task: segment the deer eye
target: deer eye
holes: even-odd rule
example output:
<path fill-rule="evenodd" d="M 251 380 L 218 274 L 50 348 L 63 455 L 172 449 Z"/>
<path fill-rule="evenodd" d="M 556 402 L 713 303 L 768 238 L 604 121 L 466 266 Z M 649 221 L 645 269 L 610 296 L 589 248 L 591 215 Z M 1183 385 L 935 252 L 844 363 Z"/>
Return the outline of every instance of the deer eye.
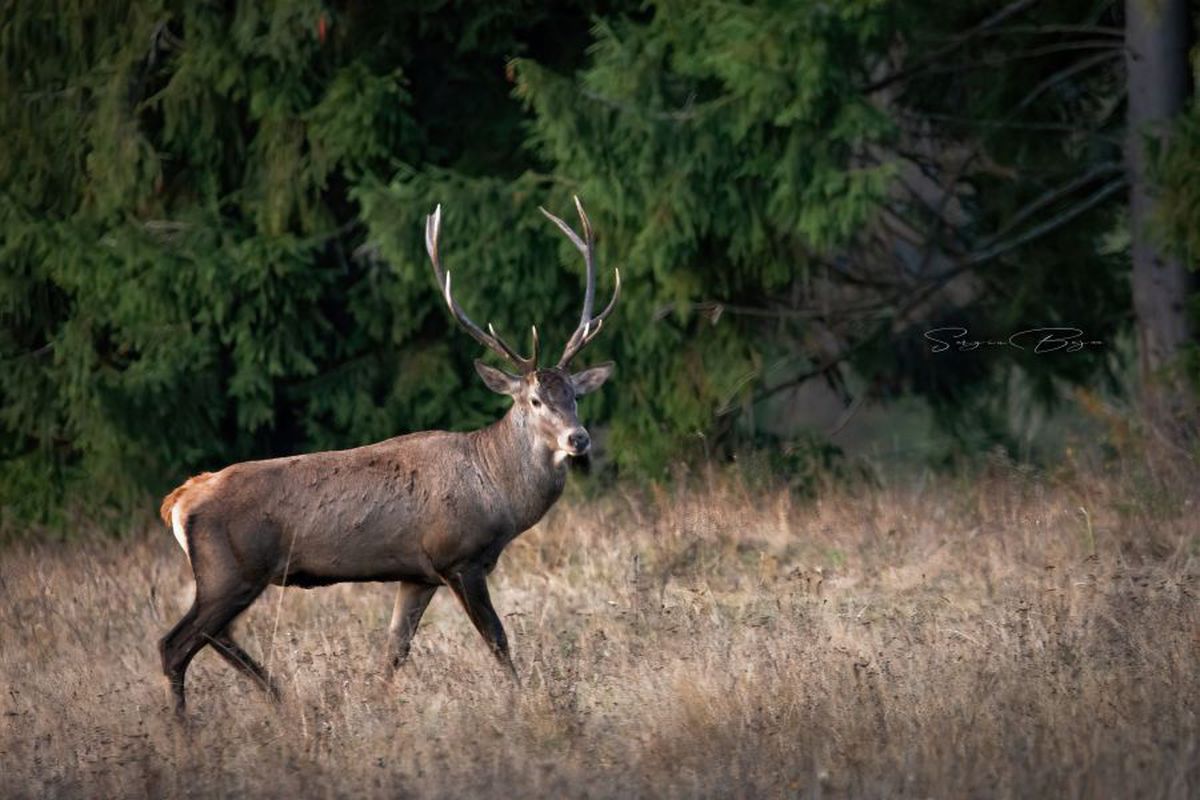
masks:
<path fill-rule="evenodd" d="M 543 405 L 540 400 L 534 397 L 531 401 L 531 405 L 535 408 L 539 408 Z"/>

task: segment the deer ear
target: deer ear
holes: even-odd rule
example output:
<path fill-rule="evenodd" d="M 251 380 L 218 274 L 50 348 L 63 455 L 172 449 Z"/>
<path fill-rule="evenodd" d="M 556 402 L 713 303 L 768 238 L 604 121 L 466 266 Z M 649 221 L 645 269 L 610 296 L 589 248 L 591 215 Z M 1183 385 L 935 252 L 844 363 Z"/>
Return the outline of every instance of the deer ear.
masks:
<path fill-rule="evenodd" d="M 615 367 L 614 362 L 606 362 L 572 375 L 571 381 L 577 395 L 585 395 L 599 388 L 609 378 Z"/>
<path fill-rule="evenodd" d="M 490 366 L 477 359 L 474 363 L 476 371 L 490 390 L 498 394 L 513 396 L 519 392 L 522 382 L 520 377 Z"/>

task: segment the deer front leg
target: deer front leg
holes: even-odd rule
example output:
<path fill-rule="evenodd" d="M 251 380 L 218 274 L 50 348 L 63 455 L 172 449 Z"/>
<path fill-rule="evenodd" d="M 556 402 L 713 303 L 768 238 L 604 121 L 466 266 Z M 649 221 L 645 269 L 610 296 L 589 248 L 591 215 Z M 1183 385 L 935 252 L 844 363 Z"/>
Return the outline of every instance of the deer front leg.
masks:
<path fill-rule="evenodd" d="M 486 580 L 486 572 L 479 568 L 472 567 L 448 576 L 446 581 L 464 608 L 472 622 L 489 646 L 496 658 L 506 670 L 513 681 L 519 685 L 519 679 L 509 653 L 507 638 L 500 619 L 491 603 Z"/>
<path fill-rule="evenodd" d="M 412 639 L 417 629 L 420 619 L 439 586 L 406 582 L 402 582 L 397 592 L 393 613 L 389 627 L 389 636 L 387 653 L 388 669 L 393 673 L 405 662 L 409 654 Z"/>

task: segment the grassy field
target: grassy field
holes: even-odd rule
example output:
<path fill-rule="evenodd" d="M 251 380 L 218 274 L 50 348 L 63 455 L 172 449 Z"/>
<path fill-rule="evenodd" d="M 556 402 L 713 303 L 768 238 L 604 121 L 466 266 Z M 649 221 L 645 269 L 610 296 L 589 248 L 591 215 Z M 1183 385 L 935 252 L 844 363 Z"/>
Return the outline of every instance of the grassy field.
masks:
<path fill-rule="evenodd" d="M 1194 797 L 1200 794 L 1200 487 L 1195 474 L 1146 468 L 1106 477 L 1046 476 L 999 463 L 972 479 L 930 478 L 860 490 L 826 489 L 810 500 L 726 475 L 693 475 L 670 490 L 629 489 L 590 502 L 570 497 L 507 551 L 491 581 L 525 686 L 511 690 L 451 596 L 439 593 L 420 627 L 409 666 L 389 682 L 382 659 L 392 586 L 368 585 L 267 592 L 239 623 L 240 640 L 279 676 L 286 698 L 276 708 L 209 651 L 200 654 L 189 675 L 190 729 L 175 726 L 158 667 L 156 641 L 187 605 L 190 573 L 169 531 L 158 526 L 121 541 L 92 538 L 65 544 L 9 544 L 0 557 L 0 797 L 240 796 L 371 797 L 419 796 Z"/>

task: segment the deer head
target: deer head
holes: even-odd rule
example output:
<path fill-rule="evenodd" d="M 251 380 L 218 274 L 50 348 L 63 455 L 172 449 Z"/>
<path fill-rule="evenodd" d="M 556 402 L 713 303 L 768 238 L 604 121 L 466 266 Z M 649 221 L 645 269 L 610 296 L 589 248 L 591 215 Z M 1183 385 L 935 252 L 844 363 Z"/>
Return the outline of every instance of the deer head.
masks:
<path fill-rule="evenodd" d="M 468 317 L 453 297 L 450 273 L 442 269 L 438 253 L 441 213 L 440 204 L 426 220 L 426 246 L 443 297 L 451 313 L 468 334 L 514 367 L 516 374 L 475 361 L 475 369 L 491 391 L 512 397 L 514 401 L 513 415 L 516 422 L 555 453 L 556 463 L 568 456 L 583 456 L 590 450 L 590 437 L 577 417 L 577 398 L 600 387 L 612 373 L 615 364 L 608 362 L 574 373 L 570 372 L 570 362 L 593 340 L 616 305 L 621 287 L 619 270 L 614 269 L 614 293 L 609 303 L 598 316 L 593 316 L 595 289 L 595 245 L 592 227 L 579 199 L 574 197 L 583 232 L 582 238 L 564 221 L 542 208 L 538 209 L 567 236 L 583 256 L 586 270 L 585 296 L 579 324 L 568 340 L 556 366 L 538 369 L 540 342 L 536 326 L 531 327 L 532 351 L 530 357 L 522 357 L 502 339 L 489 322 L 486 333 Z"/>

